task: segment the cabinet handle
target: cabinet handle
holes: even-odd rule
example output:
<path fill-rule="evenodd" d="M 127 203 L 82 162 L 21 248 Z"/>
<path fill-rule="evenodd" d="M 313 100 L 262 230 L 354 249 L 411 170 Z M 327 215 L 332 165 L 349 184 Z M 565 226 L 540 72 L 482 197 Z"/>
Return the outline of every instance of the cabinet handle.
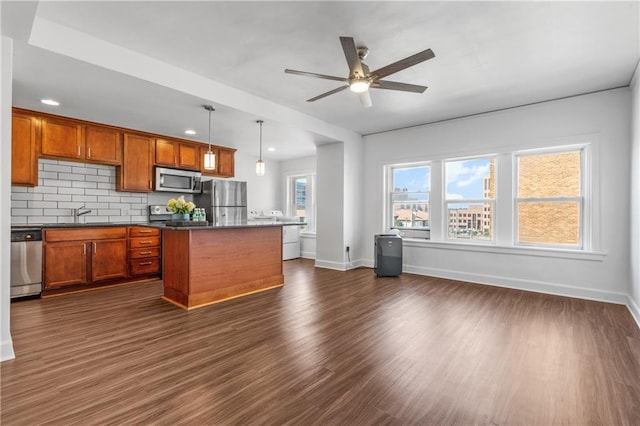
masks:
<path fill-rule="evenodd" d="M 140 244 L 150 244 L 153 242 L 151 241 L 140 241 Z"/>
<path fill-rule="evenodd" d="M 149 251 L 141 251 L 140 254 L 143 255 L 151 254 L 153 252 Z"/>
<path fill-rule="evenodd" d="M 93 244 L 93 253 L 96 254 L 97 252 L 97 245 L 94 241 L 92 244 Z"/>
<path fill-rule="evenodd" d="M 84 244 L 83 247 L 83 256 L 86 256 L 86 244 Z"/>
<path fill-rule="evenodd" d="M 140 261 L 139 266 L 147 266 L 152 264 L 152 262 L 148 261 L 150 262 L 141 262 Z"/>
<path fill-rule="evenodd" d="M 149 189 L 152 189 L 152 182 L 153 181 L 149 180 Z"/>
<path fill-rule="evenodd" d="M 88 150 L 88 158 L 91 158 L 91 147 L 89 147 Z"/>
<path fill-rule="evenodd" d="M 140 230 L 137 232 L 142 233 L 151 233 L 154 231 L 152 230 Z"/>
<path fill-rule="evenodd" d="M 81 154 L 81 148 L 79 144 L 77 148 L 78 154 L 79 157 Z"/>

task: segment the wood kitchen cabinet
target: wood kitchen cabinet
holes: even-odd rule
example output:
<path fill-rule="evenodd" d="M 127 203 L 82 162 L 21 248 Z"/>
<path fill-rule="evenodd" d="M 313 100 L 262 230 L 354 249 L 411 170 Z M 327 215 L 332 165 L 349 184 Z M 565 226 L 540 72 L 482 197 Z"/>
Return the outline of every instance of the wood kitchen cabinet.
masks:
<path fill-rule="evenodd" d="M 122 160 L 122 132 L 108 127 L 87 125 L 83 127 L 83 136 L 85 157 L 87 161 L 103 164 L 120 165 Z"/>
<path fill-rule="evenodd" d="M 44 284 L 43 294 L 46 295 L 47 291 L 72 286 L 82 287 L 103 281 L 127 278 L 127 227 L 91 227 L 81 229 L 67 229 L 61 228 L 45 229 L 43 242 L 44 252 Z"/>
<path fill-rule="evenodd" d="M 214 153 L 216 157 L 216 166 L 214 170 L 210 170 L 204 169 L 204 165 L 202 162 L 202 166 L 200 169 L 201 173 L 208 176 L 223 177 L 234 177 L 234 163 L 235 149 L 212 146 L 211 149 Z M 200 158 L 203 159 L 205 154 L 208 150 L 208 145 L 200 146 Z"/>
<path fill-rule="evenodd" d="M 121 164 L 122 135 L 120 131 L 106 126 L 94 125 L 85 125 L 76 120 L 45 117 L 42 121 L 42 147 L 41 152 L 42 156 L 77 161 L 83 161 L 104 164 L 117 165 Z"/>
<path fill-rule="evenodd" d="M 151 275 L 158 276 L 161 270 L 161 234 L 160 229 L 154 228 L 135 226 L 129 227 L 129 275 L 133 277 L 138 276 L 147 276 Z"/>
<path fill-rule="evenodd" d="M 116 191 L 143 192 L 149 192 L 153 191 L 153 179 L 152 175 L 153 171 L 153 139 L 146 136 L 129 133 L 125 133 L 123 142 L 122 165 L 117 167 L 116 176 Z"/>
<path fill-rule="evenodd" d="M 59 118 L 46 117 L 41 120 L 42 125 L 41 136 L 41 156 L 78 160 L 84 157 L 84 153 L 82 150 L 82 125 L 74 120 L 63 119 Z"/>
<path fill-rule="evenodd" d="M 200 166 L 199 149 L 199 144 L 156 138 L 155 143 L 155 164 L 157 165 L 187 169 L 198 170 Z"/>
<path fill-rule="evenodd" d="M 37 186 L 38 180 L 38 161 L 40 141 L 40 119 L 33 115 L 14 112 L 12 118 L 12 135 L 11 156 L 12 160 L 11 177 L 11 184 L 22 186 Z"/>

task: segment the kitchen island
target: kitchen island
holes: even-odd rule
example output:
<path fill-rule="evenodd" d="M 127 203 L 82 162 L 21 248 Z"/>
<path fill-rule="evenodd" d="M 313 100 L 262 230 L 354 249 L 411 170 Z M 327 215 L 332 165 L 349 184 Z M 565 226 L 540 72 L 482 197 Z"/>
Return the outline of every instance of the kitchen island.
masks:
<path fill-rule="evenodd" d="M 185 309 L 192 309 L 253 293 L 284 286 L 282 251 L 282 226 L 301 226 L 300 222 L 287 223 L 272 221 L 259 221 L 233 225 L 177 226 L 156 225 L 162 229 L 163 239 L 163 299 Z"/>

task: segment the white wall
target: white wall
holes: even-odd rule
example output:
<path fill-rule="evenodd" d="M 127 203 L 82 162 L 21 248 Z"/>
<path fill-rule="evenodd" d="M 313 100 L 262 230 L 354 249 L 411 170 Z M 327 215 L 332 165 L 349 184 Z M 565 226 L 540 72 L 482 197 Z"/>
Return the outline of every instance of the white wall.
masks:
<path fill-rule="evenodd" d="M 630 128 L 630 90 L 625 88 L 439 123 L 366 137 L 362 211 L 364 223 L 362 239 L 365 264 L 373 265 L 372 235 L 384 231 L 382 220 L 383 201 L 382 178 L 383 164 L 476 154 L 499 153 L 536 146 L 553 145 L 568 138 L 589 134 L 599 140 L 599 151 L 594 149 L 600 168 L 599 175 L 594 177 L 594 184 L 599 189 L 601 206 L 593 213 L 600 231 L 599 246 L 593 250 L 604 252 L 606 256 L 574 256 L 556 257 L 547 253 L 542 256 L 531 256 L 531 251 L 506 250 L 490 252 L 469 249 L 455 250 L 464 246 L 441 243 L 405 241 L 404 271 L 565 295 L 626 303 L 630 277 L 629 258 Z"/>
<path fill-rule="evenodd" d="M 11 179 L 11 117 L 12 95 L 12 56 L 13 48 L 11 39 L 2 36 L 0 51 L 0 150 L 0 361 L 15 358 L 10 331 L 10 227 L 11 219 L 10 215 L 11 193 L 10 183 Z"/>
<path fill-rule="evenodd" d="M 640 325 L 640 64 L 636 68 L 631 85 L 632 98 L 631 119 L 631 189 L 630 193 L 631 205 L 631 256 L 630 260 L 631 268 L 631 277 L 629 293 L 631 297 L 629 305 L 637 323 Z"/>
<path fill-rule="evenodd" d="M 362 215 L 363 195 L 362 184 L 363 162 L 363 142 L 345 144 L 344 149 L 344 221 L 343 225 L 344 233 L 344 240 L 342 254 L 343 258 L 343 262 L 351 260 L 350 265 L 348 262 L 345 268 L 349 269 L 360 265 L 363 253 L 361 245 L 362 235 Z M 347 246 L 351 249 L 347 256 L 345 249 Z"/>
<path fill-rule="evenodd" d="M 345 184 L 344 179 L 344 143 L 335 143 L 317 146 L 317 185 L 316 192 L 317 198 L 316 259 L 315 266 L 343 270 L 344 266 L 344 218 L 345 214 L 344 203 Z"/>
<path fill-rule="evenodd" d="M 245 155 L 240 152 L 236 152 L 235 159 L 235 176 L 232 180 L 247 181 L 247 196 L 248 210 L 262 211 L 267 212 L 271 210 L 281 210 L 280 203 L 281 198 L 280 189 L 280 162 L 268 160 L 264 158 L 266 171 L 264 176 L 257 176 L 255 172 L 255 164 L 259 157 Z"/>

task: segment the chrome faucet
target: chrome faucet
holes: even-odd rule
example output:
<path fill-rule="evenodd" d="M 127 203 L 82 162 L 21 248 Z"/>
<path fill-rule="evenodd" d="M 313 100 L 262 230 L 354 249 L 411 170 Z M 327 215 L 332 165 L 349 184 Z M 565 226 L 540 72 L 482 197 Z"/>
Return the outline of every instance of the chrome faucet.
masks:
<path fill-rule="evenodd" d="M 72 213 L 74 217 L 74 222 L 75 224 L 79 223 L 79 217 L 83 215 L 85 215 L 92 212 L 92 210 L 87 208 L 86 208 L 85 205 L 81 206 L 82 207 L 72 209 Z M 85 209 L 84 212 L 80 210 Z"/>

